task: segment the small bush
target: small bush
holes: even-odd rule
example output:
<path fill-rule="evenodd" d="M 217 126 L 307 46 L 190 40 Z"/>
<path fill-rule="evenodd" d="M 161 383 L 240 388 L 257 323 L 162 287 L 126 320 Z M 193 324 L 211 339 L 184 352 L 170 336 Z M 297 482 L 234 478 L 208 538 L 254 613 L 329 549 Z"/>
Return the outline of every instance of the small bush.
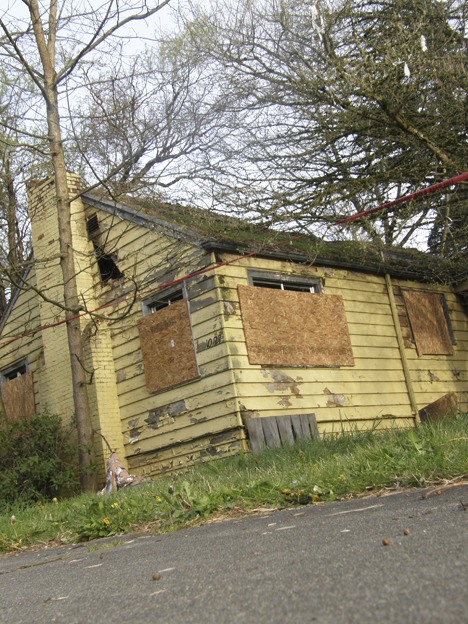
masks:
<path fill-rule="evenodd" d="M 71 442 L 68 432 L 63 428 L 60 418 L 56 415 L 45 413 L 12 422 L 0 421 L 0 506 L 7 506 L 13 503 L 25 503 L 49 500 L 64 490 L 71 492 L 76 491 L 78 486 L 77 455 L 77 446 Z"/>

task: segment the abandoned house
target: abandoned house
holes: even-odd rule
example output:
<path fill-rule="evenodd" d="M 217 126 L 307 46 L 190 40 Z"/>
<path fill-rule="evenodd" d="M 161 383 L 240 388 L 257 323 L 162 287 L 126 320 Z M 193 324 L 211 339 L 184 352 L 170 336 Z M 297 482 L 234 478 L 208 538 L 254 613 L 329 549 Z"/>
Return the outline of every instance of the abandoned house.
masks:
<path fill-rule="evenodd" d="M 181 469 L 197 461 L 352 428 L 414 426 L 423 417 L 437 417 L 451 410 L 468 409 L 468 276 L 420 252 L 378 251 L 357 243 L 326 243 L 316 238 L 260 231 L 245 223 L 195 209 L 130 198 L 112 201 L 94 191 L 79 196 L 72 204 L 73 243 L 77 288 L 85 310 L 80 317 L 89 377 L 88 391 L 94 422 L 96 451 L 103 469 L 109 453 L 104 438 L 119 454 L 134 474 L 149 475 Z M 47 410 L 70 420 L 74 411 L 64 312 L 51 302 L 62 299 L 53 183 L 49 180 L 30 186 L 29 194 L 34 260 L 24 276 L 24 288 L 14 293 L 0 325 L 0 369 L 3 418 L 13 418 Z M 79 190 L 79 178 L 69 175 L 71 193 Z"/>

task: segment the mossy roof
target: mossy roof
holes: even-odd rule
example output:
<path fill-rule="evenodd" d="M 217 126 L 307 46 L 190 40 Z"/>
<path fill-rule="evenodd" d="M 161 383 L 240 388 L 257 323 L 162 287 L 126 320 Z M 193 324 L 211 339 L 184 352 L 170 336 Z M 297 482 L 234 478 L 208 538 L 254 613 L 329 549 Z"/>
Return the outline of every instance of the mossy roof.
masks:
<path fill-rule="evenodd" d="M 147 215 L 153 219 L 175 226 L 197 240 L 199 244 L 209 249 L 237 253 L 247 253 L 256 252 L 262 256 L 286 258 L 299 262 L 305 262 L 380 274 L 388 273 L 396 277 L 421 281 L 456 285 L 463 282 L 468 276 L 468 256 L 457 260 L 440 257 L 414 249 L 378 246 L 367 242 L 346 240 L 326 241 L 314 235 L 308 235 L 291 231 L 286 232 L 259 226 L 246 220 L 194 207 L 126 196 L 121 196 L 117 202 L 141 216 Z"/>

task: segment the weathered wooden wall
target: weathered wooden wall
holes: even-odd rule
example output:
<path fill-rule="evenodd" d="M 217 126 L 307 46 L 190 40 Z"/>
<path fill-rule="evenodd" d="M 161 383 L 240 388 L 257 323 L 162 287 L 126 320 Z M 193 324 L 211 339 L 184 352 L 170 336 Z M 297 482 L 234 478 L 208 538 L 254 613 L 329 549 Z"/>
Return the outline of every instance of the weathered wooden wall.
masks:
<path fill-rule="evenodd" d="M 230 370 L 226 344 L 221 340 L 223 319 L 223 310 L 214 276 L 209 274 L 188 280 L 186 284 L 195 355 L 200 377 L 177 386 L 150 392 L 147 387 L 138 324 L 142 317 L 141 300 L 155 292 L 157 287 L 198 270 L 211 262 L 211 257 L 183 240 L 134 224 L 101 214 L 101 227 L 106 233 L 106 252 L 115 253 L 118 267 L 125 275 L 123 286 L 114 284 L 104 287 L 103 292 L 109 299 L 119 296 L 119 288 L 125 288 L 131 278 L 138 285 L 141 292 L 138 301 L 125 318 L 112 324 L 112 335 L 115 371 L 125 449 L 130 470 L 149 475 L 159 472 L 177 470 L 201 459 L 238 452 L 242 447 L 244 434 L 241 428 L 233 376 Z M 115 314 L 121 313 L 127 303 L 122 301 L 115 310 Z M 156 359 L 162 354 L 154 353 Z"/>
<path fill-rule="evenodd" d="M 37 297 L 33 290 L 25 290 L 18 293 L 12 313 L 8 317 L 3 328 L 0 339 L 0 369 L 5 369 L 23 360 L 27 361 L 29 371 L 32 375 L 34 386 L 34 402 L 36 406 L 36 411 L 40 411 L 45 406 L 44 397 L 41 393 L 38 381 L 41 374 L 44 357 L 42 347 L 41 333 L 39 333 L 9 342 L 10 338 L 17 338 L 38 327 L 40 323 L 39 310 Z M 36 284 L 34 270 L 30 270 L 27 278 L 34 287 Z M 15 412 L 15 417 L 19 415 Z"/>
<path fill-rule="evenodd" d="M 449 288 L 437 287 L 409 281 L 395 280 L 394 285 L 395 296 L 399 310 L 401 321 L 406 338 L 405 342 L 406 352 L 415 394 L 419 410 L 449 393 L 456 392 L 460 408 L 466 411 L 468 407 L 468 318 L 465 312 L 460 298 Z M 422 292 L 438 292 L 444 295 L 447 303 L 447 307 L 456 343 L 452 345 L 454 354 L 440 355 L 419 355 L 412 334 L 405 311 L 404 299 L 402 293 L 402 289 L 415 289 Z"/>
<path fill-rule="evenodd" d="M 131 471 L 148 475 L 182 469 L 197 461 L 239 452 L 246 447 L 243 418 L 315 414 L 320 434 L 372 427 L 413 426 L 417 412 L 411 402 L 411 388 L 419 410 L 448 393 L 456 392 L 461 408 L 468 409 L 468 321 L 459 299 L 450 289 L 393 279 L 392 285 L 399 321 L 396 328 L 386 278 L 354 271 L 297 264 L 252 256 L 183 281 L 188 303 L 190 327 L 183 329 L 183 349 L 177 355 L 185 373 L 160 383 L 152 377 L 149 387 L 144 364 L 154 353 L 154 366 L 146 364 L 153 375 L 164 366 L 164 349 L 159 352 L 157 339 L 142 353 L 139 325 L 142 318 L 142 302 L 163 286 L 212 265 L 215 260 L 183 231 L 157 222 L 145 228 L 144 223 L 86 206 L 87 217 L 98 214 L 101 247 L 125 277 L 102 284 L 96 262 L 91 272 L 94 277 L 85 294 L 93 306 L 110 305 L 101 311 L 115 320 L 88 319 L 85 329 L 89 370 L 93 371 L 89 392 L 97 429 L 112 438 L 112 446 L 121 445 Z M 276 351 L 266 348 L 266 354 L 248 352 L 244 323 L 256 323 L 253 315 L 243 317 L 238 288 L 249 286 L 249 269 L 321 279 L 327 305 L 317 307 L 327 323 L 328 341 L 336 357 L 337 344 L 331 340 L 334 319 L 331 301 L 340 311 L 337 335 L 346 337 L 345 359 L 329 360 L 325 349 L 317 360 L 309 344 L 307 362 L 321 362 L 320 367 L 251 363 Z M 415 345 L 404 301 L 404 289 L 444 293 L 455 336 L 453 353 L 442 355 L 419 355 Z M 38 411 L 48 404 L 42 332 L 2 346 L 1 369 L 26 357 L 35 382 L 36 404 Z M 38 301 L 33 291 L 21 292 L 2 334 L 2 340 L 41 326 Z M 289 296 L 292 326 L 299 328 L 306 309 L 303 296 L 317 297 L 321 294 Z M 260 324 L 261 335 L 275 343 L 275 325 L 267 307 Z M 405 374 L 397 329 L 403 333 L 404 355 L 408 362 L 409 379 Z M 309 326 L 308 342 L 320 339 L 320 332 Z M 60 387 L 71 395 L 71 386 L 63 379 Z M 226 254 L 216 260 L 233 260 L 233 256 Z M 264 288 L 260 300 L 268 300 L 268 293 Z M 177 360 L 170 362 L 170 371 L 177 368 Z M 142 323 L 148 330 L 154 323 Z"/>
<path fill-rule="evenodd" d="M 288 413 L 315 413 L 321 432 L 336 432 L 353 428 L 400 426 L 411 426 L 414 421 L 386 285 L 383 277 L 350 271 L 317 267 L 301 267 L 290 263 L 264 259 L 249 259 L 225 268 L 219 277 L 224 305 L 229 305 L 231 312 L 225 323 L 225 340 L 229 347 L 238 396 L 244 416 L 275 416 Z M 355 366 L 325 367 L 274 367 L 249 364 L 237 287 L 248 282 L 248 268 L 283 273 L 293 273 L 323 279 L 325 293 L 343 296 Z M 419 409 L 449 391 L 457 391 L 462 405 L 467 405 L 467 368 L 466 317 L 449 289 L 440 289 L 445 292 L 458 342 L 453 356 L 427 356 L 419 359 L 412 344 L 407 348 Z M 419 284 L 405 283 L 406 287 L 422 286 Z"/>

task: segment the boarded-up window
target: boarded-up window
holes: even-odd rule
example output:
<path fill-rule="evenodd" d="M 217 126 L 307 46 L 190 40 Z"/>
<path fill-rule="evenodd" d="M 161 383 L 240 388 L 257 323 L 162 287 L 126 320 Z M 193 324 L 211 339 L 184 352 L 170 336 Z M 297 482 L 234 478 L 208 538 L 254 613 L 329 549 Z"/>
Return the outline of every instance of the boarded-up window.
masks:
<path fill-rule="evenodd" d="M 260 364 L 280 366 L 329 366 L 354 365 L 354 361 L 342 297 L 337 295 L 314 294 L 290 291 L 279 291 L 268 288 L 259 288 L 248 286 L 239 286 L 238 290 L 249 360 L 250 364 Z"/>
<path fill-rule="evenodd" d="M 186 300 L 182 300 L 142 318 L 139 323 L 139 328 L 147 388 L 151 392 L 156 392 L 191 380 L 198 377 L 198 370 L 193 343 L 189 312 Z"/>
<path fill-rule="evenodd" d="M 13 421 L 24 417 L 28 418 L 36 413 L 35 404 L 34 389 L 32 372 L 26 372 L 18 376 L 7 380 L 2 383 L 1 392 L 3 403 L 8 420 Z"/>
<path fill-rule="evenodd" d="M 452 355 L 454 352 L 446 317 L 440 295 L 436 293 L 432 293 L 417 291 L 403 291 L 403 295 L 417 349 L 418 356 L 427 355 Z"/>

